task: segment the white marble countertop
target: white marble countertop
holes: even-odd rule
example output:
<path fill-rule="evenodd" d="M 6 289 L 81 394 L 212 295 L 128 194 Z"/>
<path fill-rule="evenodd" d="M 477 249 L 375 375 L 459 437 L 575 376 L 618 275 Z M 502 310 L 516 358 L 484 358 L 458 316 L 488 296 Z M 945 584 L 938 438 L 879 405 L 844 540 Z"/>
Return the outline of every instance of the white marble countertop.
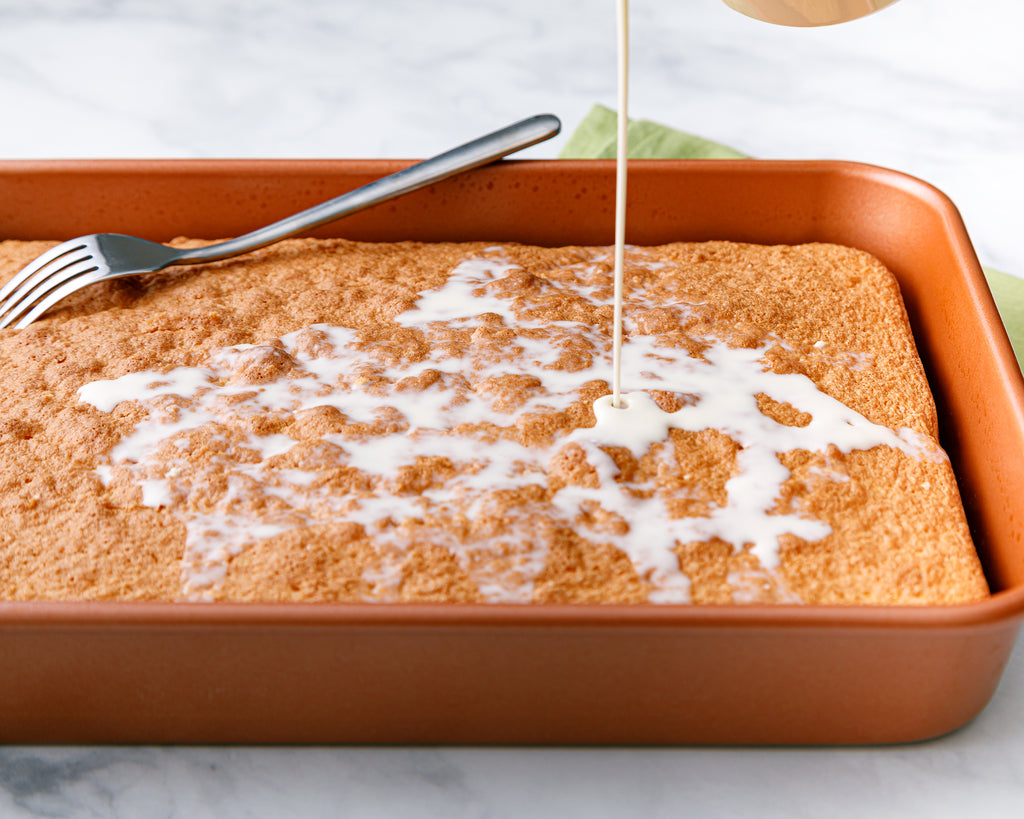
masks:
<path fill-rule="evenodd" d="M 615 107 L 613 0 L 434 0 L 293 0 L 180 0 L 164 4 L 145 0 L 0 0 L 0 158 L 143 157 L 422 157 L 532 113 L 555 112 L 570 131 L 596 101 Z M 1020 816 L 1024 810 L 1024 658 L 1019 647 L 991 704 L 976 721 L 949 737 L 920 745 L 853 749 L 539 749 L 0 747 L 0 816 L 139 817 L 383 816 L 503 817 L 531 814 L 571 817 L 747 816 L 774 817 Z M 1024 276 L 1020 223 L 1024 210 L 1024 63 L 1019 46 L 1024 6 L 1014 0 L 909 0 L 856 23 L 828 29 L 790 30 L 755 23 L 712 0 L 633 0 L 632 115 L 664 122 L 766 158 L 837 158 L 868 162 L 909 172 L 941 188 L 958 204 L 983 263 Z M 564 136 L 522 155 L 554 157 Z"/>

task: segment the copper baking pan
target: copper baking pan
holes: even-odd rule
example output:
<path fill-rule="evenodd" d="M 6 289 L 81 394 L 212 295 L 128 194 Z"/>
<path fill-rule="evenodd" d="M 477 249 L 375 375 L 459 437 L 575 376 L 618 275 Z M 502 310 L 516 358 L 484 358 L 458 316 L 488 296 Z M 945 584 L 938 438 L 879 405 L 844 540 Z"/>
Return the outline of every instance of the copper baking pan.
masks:
<path fill-rule="evenodd" d="M 984 602 L 948 607 L 577 606 L 30 603 L 0 603 L 0 740 L 10 742 L 542 743 L 874 743 L 919 740 L 949 732 L 976 716 L 995 691 L 1024 615 L 1024 384 L 961 220 L 950 201 L 928 184 L 885 169 L 841 162 L 688 161 L 637 161 L 631 172 L 629 242 L 645 244 L 682 240 L 727 239 L 765 243 L 840 242 L 876 253 L 898 276 L 939 408 L 942 438 L 951 456 L 993 595 Z M 235 235 L 397 169 L 397 161 L 173 161 L 0 162 L 0 237 L 57 239 L 94 231 L 120 231 L 163 241 L 178 234 L 212 238 Z M 611 243 L 614 173 L 607 161 L 505 161 L 338 222 L 320 233 L 369 240 L 515 240 L 540 244 Z"/>

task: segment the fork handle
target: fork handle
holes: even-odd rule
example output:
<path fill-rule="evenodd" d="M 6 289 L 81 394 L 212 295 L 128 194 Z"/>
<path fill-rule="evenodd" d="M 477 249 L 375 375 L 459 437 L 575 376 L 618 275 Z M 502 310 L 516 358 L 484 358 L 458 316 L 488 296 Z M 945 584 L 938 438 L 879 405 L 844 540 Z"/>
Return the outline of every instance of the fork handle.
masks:
<path fill-rule="evenodd" d="M 557 117 L 550 115 L 538 115 L 523 120 L 406 168 L 294 215 L 239 237 L 206 247 L 183 250 L 170 264 L 184 264 L 219 260 L 250 251 L 331 222 L 342 217 L 446 179 L 461 172 L 487 164 L 506 155 L 547 139 L 558 133 L 561 125 Z"/>

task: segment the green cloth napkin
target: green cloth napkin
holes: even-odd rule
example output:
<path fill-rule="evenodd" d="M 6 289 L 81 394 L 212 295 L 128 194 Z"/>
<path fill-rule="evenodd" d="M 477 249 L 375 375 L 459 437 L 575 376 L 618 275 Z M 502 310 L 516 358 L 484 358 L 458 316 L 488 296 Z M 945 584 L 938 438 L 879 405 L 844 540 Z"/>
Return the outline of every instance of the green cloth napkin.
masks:
<path fill-rule="evenodd" d="M 629 158 L 676 158 L 695 159 L 706 158 L 719 159 L 744 158 L 744 154 L 721 144 L 646 120 L 630 120 L 628 127 Z M 595 105 L 575 130 L 560 154 L 560 158 L 614 158 L 616 153 L 617 117 L 615 112 L 601 105 Z M 989 268 L 984 268 L 985 275 L 1019 363 L 1024 370 L 1024 280 Z"/>
<path fill-rule="evenodd" d="M 726 146 L 646 120 L 630 120 L 628 126 L 628 154 L 630 158 L 700 158 L 723 159 L 745 158 L 745 155 Z M 587 159 L 614 158 L 616 154 L 617 132 L 617 116 L 615 112 L 601 105 L 595 105 L 575 130 L 560 154 L 560 158 Z"/>
<path fill-rule="evenodd" d="M 1020 366 L 1024 371 L 1024 280 L 988 267 L 983 267 L 986 278 Z"/>

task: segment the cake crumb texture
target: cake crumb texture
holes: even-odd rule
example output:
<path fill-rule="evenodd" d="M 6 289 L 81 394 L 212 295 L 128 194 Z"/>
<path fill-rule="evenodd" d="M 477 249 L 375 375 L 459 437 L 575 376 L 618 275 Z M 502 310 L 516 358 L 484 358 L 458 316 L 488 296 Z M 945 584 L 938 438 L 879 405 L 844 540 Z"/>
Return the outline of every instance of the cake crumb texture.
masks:
<path fill-rule="evenodd" d="M 411 602 L 936 604 L 977 600 L 988 594 L 948 460 L 938 447 L 936 413 L 895 279 L 869 254 L 836 245 L 766 246 L 716 242 L 629 249 L 626 268 L 625 389 L 645 393 L 674 427 L 642 446 L 598 436 L 593 402 L 611 391 L 612 254 L 609 248 L 407 242 L 388 244 L 293 239 L 232 260 L 107 282 L 81 290 L 24 331 L 0 330 L 0 597 L 9 600 L 175 600 Z M 0 241 L 0 281 L 6 281 L 53 242 Z M 722 424 L 700 423 L 718 399 Z"/>

